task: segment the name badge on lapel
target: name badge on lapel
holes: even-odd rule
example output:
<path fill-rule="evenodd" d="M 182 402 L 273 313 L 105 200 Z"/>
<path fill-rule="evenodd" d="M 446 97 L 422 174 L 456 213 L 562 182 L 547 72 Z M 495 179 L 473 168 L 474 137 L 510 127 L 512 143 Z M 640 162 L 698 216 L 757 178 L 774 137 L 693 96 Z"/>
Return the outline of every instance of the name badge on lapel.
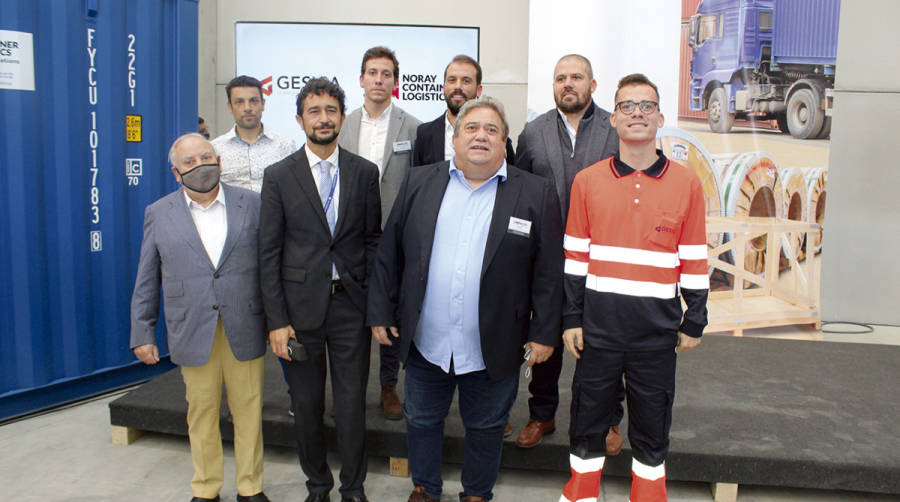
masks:
<path fill-rule="evenodd" d="M 393 142 L 393 153 L 403 153 L 411 151 L 411 142 L 412 141 L 408 140 Z"/>
<path fill-rule="evenodd" d="M 526 237 L 530 237 L 530 231 L 532 223 L 531 221 L 526 220 L 515 217 L 510 217 L 508 232 L 514 234 Z"/>

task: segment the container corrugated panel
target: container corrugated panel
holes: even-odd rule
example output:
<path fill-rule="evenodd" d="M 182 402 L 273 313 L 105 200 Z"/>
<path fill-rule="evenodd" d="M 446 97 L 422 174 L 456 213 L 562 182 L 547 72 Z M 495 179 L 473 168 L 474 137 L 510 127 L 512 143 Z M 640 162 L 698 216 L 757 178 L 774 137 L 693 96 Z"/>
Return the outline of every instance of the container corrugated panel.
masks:
<path fill-rule="evenodd" d="M 688 20 L 696 13 L 697 7 L 702 0 L 682 0 L 682 4 L 681 15 L 682 21 Z"/>
<path fill-rule="evenodd" d="M 168 146 L 176 136 L 197 128 L 197 0 L 88 0 L 84 1 L 16 0 L 4 1 L 0 29 L 32 33 L 35 91 L 0 89 L 0 180 L 0 212 L 0 285 L 0 420 L 132 383 L 172 367 L 169 363 L 145 368 L 129 350 L 129 307 L 141 241 L 144 207 L 177 187 L 167 163 Z M 167 353 L 161 324 L 157 332 L 162 356 Z"/>
<path fill-rule="evenodd" d="M 680 56 L 678 102 L 678 112 L 679 118 L 696 119 L 706 119 L 706 111 L 695 111 L 691 110 L 690 101 L 690 85 L 691 79 L 690 68 L 693 51 L 689 45 L 690 31 L 689 19 L 682 21 L 681 28 Z M 686 2 L 693 0 L 684 0 Z"/>
<path fill-rule="evenodd" d="M 786 63 L 790 62 L 805 63 L 834 64 L 836 58 L 840 8 L 840 0 L 776 0 L 774 21 L 775 39 L 773 50 L 773 59 L 777 62 Z"/>

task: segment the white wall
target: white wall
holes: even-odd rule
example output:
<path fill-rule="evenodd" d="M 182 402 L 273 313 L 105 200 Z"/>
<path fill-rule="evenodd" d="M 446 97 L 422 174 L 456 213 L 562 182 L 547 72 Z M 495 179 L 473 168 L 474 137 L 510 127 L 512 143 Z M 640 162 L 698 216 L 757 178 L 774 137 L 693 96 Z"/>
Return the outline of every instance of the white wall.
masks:
<path fill-rule="evenodd" d="M 900 3 L 895 0 L 872 0 L 852 2 L 844 0 L 841 11 L 833 121 L 828 179 L 822 262 L 822 316 L 825 321 L 841 320 L 900 325 L 900 259 L 900 203 L 898 199 L 898 174 L 897 125 L 900 121 L 900 35 L 896 28 L 896 19 L 900 18 Z"/>
<path fill-rule="evenodd" d="M 332 0 L 327 2 L 303 0 L 271 0 L 252 2 L 241 0 L 200 0 L 201 54 L 200 112 L 210 124 L 213 135 L 223 133 L 234 121 L 225 108 L 225 85 L 234 75 L 234 21 L 330 22 L 472 26 L 480 26 L 480 62 L 483 68 L 484 94 L 496 97 L 505 104 L 513 137 L 523 128 L 525 116 L 528 33 L 528 6 L 525 0 L 460 0 L 450 3 L 436 3 L 411 0 L 399 0 L 376 2 L 363 2 L 356 0 Z M 215 44 L 201 31 L 209 24 L 204 15 L 215 16 Z M 323 39 L 321 48 L 277 47 L 275 51 L 327 50 L 328 41 Z M 211 62 L 205 55 L 211 46 L 215 47 Z M 417 117 L 425 122 L 436 117 Z M 214 73 L 214 83 L 208 78 L 209 73 Z M 214 96 L 212 104 L 206 98 Z"/>
<path fill-rule="evenodd" d="M 639 0 L 617 1 L 577 0 L 562 3 L 555 0 L 531 0 L 530 5 L 530 29 L 528 78 L 529 86 L 527 100 L 529 113 L 541 114 L 555 106 L 552 91 L 553 69 L 559 58 L 565 54 L 578 53 L 588 58 L 591 62 L 598 85 L 594 95 L 595 102 L 604 109 L 612 111 L 614 94 L 619 78 L 631 73 L 644 73 L 659 87 L 662 110 L 668 125 L 675 126 L 677 121 L 677 108 L 681 10 L 681 2 L 677 0 Z"/>

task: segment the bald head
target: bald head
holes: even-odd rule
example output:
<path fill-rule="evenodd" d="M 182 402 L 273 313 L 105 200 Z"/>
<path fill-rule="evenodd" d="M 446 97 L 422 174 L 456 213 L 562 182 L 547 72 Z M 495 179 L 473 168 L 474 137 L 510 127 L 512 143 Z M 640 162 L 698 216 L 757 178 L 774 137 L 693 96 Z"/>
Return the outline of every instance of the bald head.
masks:
<path fill-rule="evenodd" d="M 583 65 L 584 71 L 587 76 L 588 80 L 594 79 L 593 78 L 592 66 L 589 60 L 585 57 L 581 55 L 577 54 L 569 54 L 560 58 L 557 63 L 556 68 L 558 69 L 561 63 L 566 62 L 574 62 Z"/>
<path fill-rule="evenodd" d="M 191 146 L 198 145 L 202 143 L 206 145 L 213 153 L 213 158 L 215 158 L 215 150 L 211 143 L 202 135 L 196 132 L 191 132 L 178 137 L 172 144 L 170 148 L 168 157 L 171 165 L 174 166 L 178 166 L 176 161 L 178 158 L 177 151 L 182 145 L 187 146 L 190 142 Z M 201 143 L 193 143 L 198 141 Z"/>

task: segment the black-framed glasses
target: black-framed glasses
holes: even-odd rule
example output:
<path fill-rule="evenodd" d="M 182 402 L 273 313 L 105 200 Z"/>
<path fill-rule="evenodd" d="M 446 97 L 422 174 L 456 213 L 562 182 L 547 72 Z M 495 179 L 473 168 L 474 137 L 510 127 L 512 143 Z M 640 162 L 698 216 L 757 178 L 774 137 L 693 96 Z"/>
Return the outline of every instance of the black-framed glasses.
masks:
<path fill-rule="evenodd" d="M 625 114 L 630 115 L 639 107 L 642 113 L 647 114 L 651 113 L 658 109 L 658 103 L 654 101 L 646 100 L 638 102 L 627 100 L 626 101 L 622 101 L 616 104 L 616 108 Z"/>

